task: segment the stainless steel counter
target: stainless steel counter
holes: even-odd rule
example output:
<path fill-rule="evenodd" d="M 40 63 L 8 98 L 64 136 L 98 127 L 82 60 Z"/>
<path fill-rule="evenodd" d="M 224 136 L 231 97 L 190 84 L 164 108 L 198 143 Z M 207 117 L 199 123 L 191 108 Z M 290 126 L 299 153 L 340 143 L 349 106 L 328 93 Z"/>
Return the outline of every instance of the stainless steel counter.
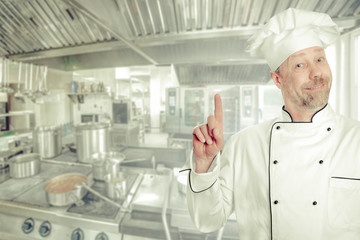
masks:
<path fill-rule="evenodd" d="M 118 208 L 106 203 L 89 192 L 83 199 L 85 205 L 81 207 L 72 206 L 68 207 L 57 207 L 49 206 L 43 187 L 46 180 L 63 173 L 75 172 L 82 173 L 92 179 L 92 172 L 90 164 L 77 163 L 75 153 L 66 152 L 52 160 L 42 161 L 40 174 L 29 178 L 21 179 L 9 179 L 0 184 L 0 239 L 45 239 L 41 235 L 41 231 L 49 224 L 51 225 L 50 234 L 46 239 L 70 239 L 83 239 L 95 240 L 105 236 L 109 239 L 126 239 L 130 236 L 136 236 L 140 239 L 175 239 L 199 239 L 205 237 L 212 239 L 219 239 L 221 232 L 217 232 L 210 234 L 201 234 L 194 227 L 188 213 L 185 194 L 179 191 L 175 176 L 177 171 L 160 165 L 155 168 L 125 167 L 121 170 L 132 176 L 132 186 L 126 198 L 121 204 L 125 206 L 131 206 L 131 213 L 120 212 Z M 33 222 L 33 231 L 25 233 L 23 229 L 26 225 L 26 221 L 31 218 Z M 94 181 L 92 188 L 99 192 L 105 193 L 101 182 Z"/>

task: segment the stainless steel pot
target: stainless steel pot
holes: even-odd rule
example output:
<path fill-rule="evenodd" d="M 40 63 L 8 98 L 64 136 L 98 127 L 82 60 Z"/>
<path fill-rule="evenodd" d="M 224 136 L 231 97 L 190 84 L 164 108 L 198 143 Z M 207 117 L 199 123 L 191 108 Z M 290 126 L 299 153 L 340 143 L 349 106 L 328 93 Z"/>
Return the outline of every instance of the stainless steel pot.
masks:
<path fill-rule="evenodd" d="M 87 178 L 85 175 L 77 173 L 67 173 L 55 177 L 49 180 L 45 183 L 44 188 L 48 202 L 50 205 L 59 207 L 66 206 L 73 204 L 80 205 L 80 206 L 84 204 L 82 199 L 86 194 L 88 190 L 95 195 L 112 204 L 118 207 L 122 211 L 130 212 L 131 210 L 123 207 L 119 204 L 108 198 L 104 196 L 90 187 L 91 183 L 89 183 Z"/>
<path fill-rule="evenodd" d="M 127 183 L 126 178 L 122 172 L 117 173 L 114 177 L 114 175 L 109 174 L 105 176 L 106 192 L 107 196 L 111 199 L 115 201 L 117 201 L 124 200 L 126 196 L 127 192 Z"/>
<path fill-rule="evenodd" d="M 10 170 L 10 177 L 15 178 L 23 178 L 32 176 L 38 174 L 40 171 L 40 158 L 39 154 L 35 153 L 31 153 L 27 154 L 22 154 L 15 157 L 9 160 Z"/>
<path fill-rule="evenodd" d="M 93 161 L 92 156 L 95 153 L 107 152 L 109 147 L 109 125 L 104 123 L 87 123 L 76 126 L 76 141 L 77 153 L 78 161 L 88 163 Z"/>
<path fill-rule="evenodd" d="M 55 206 L 67 206 L 75 203 L 78 205 L 83 205 L 82 199 L 85 195 L 87 191 L 86 189 L 81 187 L 76 184 L 83 183 L 87 183 L 87 178 L 85 175 L 77 173 L 66 173 L 68 174 L 63 174 L 55 177 L 47 181 L 44 186 L 44 191 L 45 189 L 47 199 L 49 204 Z"/>
<path fill-rule="evenodd" d="M 33 134 L 34 152 L 39 153 L 41 157 L 46 159 L 53 158 L 61 154 L 62 150 L 62 130 L 60 126 L 41 126 L 34 129 Z"/>
<path fill-rule="evenodd" d="M 96 180 L 104 181 L 105 179 L 105 175 L 110 174 L 114 176 L 115 176 L 119 173 L 120 169 L 120 163 L 125 160 L 125 155 L 121 153 L 117 152 L 104 152 L 102 153 L 96 153 L 92 155 L 93 167 L 93 178 Z"/>

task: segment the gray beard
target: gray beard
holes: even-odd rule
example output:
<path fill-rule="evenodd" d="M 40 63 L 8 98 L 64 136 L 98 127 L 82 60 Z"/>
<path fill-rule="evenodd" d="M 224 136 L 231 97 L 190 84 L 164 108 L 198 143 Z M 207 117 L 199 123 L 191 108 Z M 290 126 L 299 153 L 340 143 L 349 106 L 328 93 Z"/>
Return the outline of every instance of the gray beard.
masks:
<path fill-rule="evenodd" d="M 304 97 L 300 99 L 298 99 L 301 103 L 301 104 L 304 109 L 313 110 L 319 109 L 323 107 L 323 106 L 327 104 L 329 96 L 329 91 L 324 91 L 324 92 L 313 94 L 308 94 Z"/>

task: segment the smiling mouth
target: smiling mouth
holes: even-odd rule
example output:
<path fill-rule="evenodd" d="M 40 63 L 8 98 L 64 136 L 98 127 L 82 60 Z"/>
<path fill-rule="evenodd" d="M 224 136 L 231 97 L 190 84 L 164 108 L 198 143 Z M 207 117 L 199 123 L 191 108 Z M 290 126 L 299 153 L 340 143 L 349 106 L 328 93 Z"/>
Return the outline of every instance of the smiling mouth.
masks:
<path fill-rule="evenodd" d="M 304 89 L 310 91 L 315 91 L 322 90 L 325 86 L 325 84 L 319 84 L 314 86 L 306 88 Z"/>

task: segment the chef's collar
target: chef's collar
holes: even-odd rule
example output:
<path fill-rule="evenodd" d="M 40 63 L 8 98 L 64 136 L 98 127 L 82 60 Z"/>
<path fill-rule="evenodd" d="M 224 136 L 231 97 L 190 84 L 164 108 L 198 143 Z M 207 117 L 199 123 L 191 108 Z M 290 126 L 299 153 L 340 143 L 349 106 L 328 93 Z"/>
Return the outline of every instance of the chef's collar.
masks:
<path fill-rule="evenodd" d="M 319 110 L 313 115 L 311 119 L 311 123 L 320 123 L 329 119 L 333 117 L 335 113 L 331 107 L 327 104 L 323 107 L 323 108 Z M 282 121 L 285 122 L 293 122 L 293 120 L 289 112 L 287 111 L 286 110 L 284 105 L 282 108 Z"/>

